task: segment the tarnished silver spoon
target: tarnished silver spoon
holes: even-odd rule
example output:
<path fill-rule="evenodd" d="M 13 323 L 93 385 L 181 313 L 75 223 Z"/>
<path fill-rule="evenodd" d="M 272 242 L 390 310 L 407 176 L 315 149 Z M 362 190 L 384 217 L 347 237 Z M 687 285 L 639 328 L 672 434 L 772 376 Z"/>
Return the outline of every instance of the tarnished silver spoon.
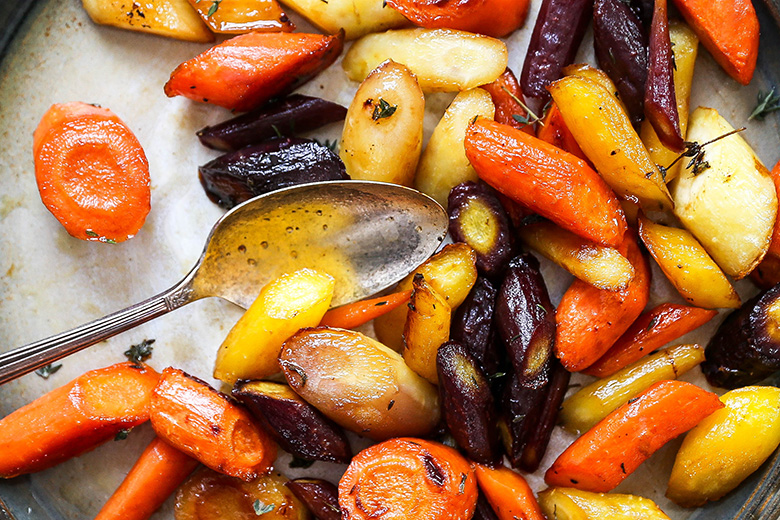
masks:
<path fill-rule="evenodd" d="M 168 290 L 142 302 L 66 332 L 0 354 L 0 384 L 11 380 L 203 297 L 218 296 L 247 309 L 267 282 L 284 273 L 304 267 L 312 267 L 328 273 L 337 280 L 332 305 L 336 306 L 360 299 L 386 288 L 397 282 L 432 254 L 443 240 L 447 230 L 447 216 L 443 208 L 430 198 L 414 190 L 391 184 L 366 181 L 339 181 L 307 184 L 276 191 L 236 206 L 217 221 L 211 232 L 199 261 L 183 280 Z"/>

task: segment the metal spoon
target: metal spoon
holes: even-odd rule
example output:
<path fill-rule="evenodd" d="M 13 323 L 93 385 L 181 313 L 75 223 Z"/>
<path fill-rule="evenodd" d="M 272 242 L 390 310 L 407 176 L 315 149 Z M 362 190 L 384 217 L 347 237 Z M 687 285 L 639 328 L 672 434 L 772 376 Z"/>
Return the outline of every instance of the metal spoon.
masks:
<path fill-rule="evenodd" d="M 245 202 L 226 213 L 213 227 L 199 261 L 183 280 L 168 290 L 135 305 L 58 335 L 0 354 L 0 384 L 13 379 L 201 298 L 218 296 L 247 309 L 267 282 L 284 273 L 304 267 L 321 269 L 337 279 L 332 305 L 336 306 L 360 299 L 386 288 L 398 281 L 431 255 L 443 240 L 447 230 L 447 216 L 443 208 L 430 198 L 414 190 L 395 185 L 366 181 L 339 181 L 307 184 L 276 191 Z"/>

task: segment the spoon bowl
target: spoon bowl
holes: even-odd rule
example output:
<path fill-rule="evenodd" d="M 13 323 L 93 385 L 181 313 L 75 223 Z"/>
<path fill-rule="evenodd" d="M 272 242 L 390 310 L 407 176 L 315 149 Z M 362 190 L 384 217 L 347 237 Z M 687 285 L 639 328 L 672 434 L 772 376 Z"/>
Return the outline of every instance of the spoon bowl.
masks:
<path fill-rule="evenodd" d="M 358 300 L 387 288 L 397 282 L 436 251 L 446 234 L 448 221 L 445 210 L 432 199 L 414 190 L 397 185 L 368 181 L 327 181 L 296 186 L 275 191 L 240 204 L 221 217 L 213 227 L 201 257 L 186 277 L 172 288 L 142 302 L 61 334 L 0 354 L 0 384 L 11 380 L 203 297 L 218 296 L 245 308 L 249 307 L 265 284 L 284 273 L 307 267 L 323 271 L 334 277 L 336 281 L 332 305 L 336 306 Z"/>

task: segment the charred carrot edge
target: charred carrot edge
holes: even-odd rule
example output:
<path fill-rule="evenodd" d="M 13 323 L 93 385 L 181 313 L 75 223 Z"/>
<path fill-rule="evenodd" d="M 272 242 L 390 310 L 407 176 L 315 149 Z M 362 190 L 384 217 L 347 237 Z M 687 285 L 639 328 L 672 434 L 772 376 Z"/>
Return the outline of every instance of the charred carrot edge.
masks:
<path fill-rule="evenodd" d="M 651 274 L 647 260 L 639 249 L 633 232 L 628 232 L 618 249 L 631 263 L 635 271 L 635 276 L 625 289 L 617 291 L 599 289 L 579 280 L 575 280 L 565 293 L 556 311 L 557 328 L 555 349 L 556 355 L 568 371 L 580 371 L 595 363 L 613 345 L 638 317 L 646 305 L 649 298 Z"/>
<path fill-rule="evenodd" d="M 346 305 L 327 311 L 320 322 L 320 326 L 326 326 L 334 328 L 353 329 L 391 311 L 409 301 L 413 290 L 408 290 L 395 293 L 382 297 L 365 300 Z"/>
<path fill-rule="evenodd" d="M 768 254 L 780 257 L 780 219 L 777 218 L 773 231 L 770 245 L 768 249 Z M 773 180 L 778 197 L 780 200 L 780 161 L 778 161 L 772 169 L 770 173 L 772 180 Z"/>
<path fill-rule="evenodd" d="M 657 349 L 706 323 L 716 316 L 718 311 L 668 303 L 664 303 L 641 315 L 605 354 L 583 372 L 600 378 L 609 376 L 649 354 Z"/>
<path fill-rule="evenodd" d="M 67 384 L 44 395 L 0 420 L 0 477 L 8 478 L 49 468 L 72 457 L 82 454 L 113 438 L 122 430 L 130 429 L 148 420 L 152 392 L 159 378 L 159 374 L 147 366 L 121 363 L 88 372 Z"/>
<path fill-rule="evenodd" d="M 447 511 L 447 517 L 456 520 L 469 520 L 475 511 L 478 492 L 474 471 L 468 461 L 455 450 L 435 442 L 412 438 L 395 438 L 369 447 L 355 456 L 339 482 L 339 503 L 344 518 L 352 520 L 367 520 L 379 516 L 388 511 L 414 511 L 414 517 L 419 520 L 433 520 L 441 517 L 442 512 Z"/>
<path fill-rule="evenodd" d="M 534 124 L 525 107 L 525 100 L 519 82 L 511 69 L 507 68 L 501 76 L 492 82 L 481 87 L 489 93 L 495 106 L 495 114 L 493 119 L 497 122 L 510 126 L 534 136 Z"/>
<path fill-rule="evenodd" d="M 456 29 L 501 38 L 507 36 L 515 30 L 522 26 L 526 18 L 530 2 L 526 0 L 486 0 L 479 2 L 441 2 L 437 0 L 387 0 L 387 5 L 398 11 L 406 18 L 416 25 L 427 28 L 441 28 Z"/>
<path fill-rule="evenodd" d="M 625 216 L 616 196 L 599 175 L 580 159 L 560 149 L 526 133 L 484 118 L 480 118 L 468 126 L 465 141 L 466 154 L 480 178 L 505 195 L 525 205 L 574 233 L 604 245 L 616 246 L 621 242 L 626 229 Z"/>
<path fill-rule="evenodd" d="M 165 94 L 170 97 L 180 95 L 196 101 L 208 103 L 239 111 L 248 111 L 258 107 L 273 97 L 289 92 L 307 81 L 335 61 L 343 49 L 344 31 L 334 35 L 328 35 L 278 32 L 274 33 L 247 33 L 227 40 L 177 67 L 164 87 Z"/>
<path fill-rule="evenodd" d="M 561 149 L 581 159 L 590 164 L 586 156 L 577 143 L 573 135 L 566 125 L 556 103 L 552 102 L 542 122 L 537 129 L 536 136 L 540 139 Z"/>
<path fill-rule="evenodd" d="M 724 406 L 716 394 L 704 390 L 692 384 L 679 381 L 661 381 L 613 412 L 578 439 L 562 453 L 545 474 L 545 482 L 551 486 L 571 487 L 592 492 L 607 492 L 612 490 L 656 451 L 670 440 L 687 431 L 716 410 Z"/>
<path fill-rule="evenodd" d="M 267 434 L 256 425 L 249 412 L 234 402 L 230 397 L 215 390 L 204 382 L 180 370 L 169 367 L 164 370 L 158 384 L 154 389 L 151 401 L 150 418 L 153 429 L 161 439 L 216 471 L 248 481 L 269 471 L 276 454 L 276 446 Z"/>
<path fill-rule="evenodd" d="M 744 85 L 750 84 L 756 65 L 759 43 L 759 22 L 751 0 L 674 0 L 675 4 L 686 21 L 715 60 L 732 78 Z"/>
<path fill-rule="evenodd" d="M 199 462 L 164 442 L 159 437 L 155 437 L 140 456 L 121 484 L 99 512 L 94 520 L 146 520 L 151 516 L 192 472 L 198 466 Z"/>
<path fill-rule="evenodd" d="M 479 488 L 485 496 L 496 514 L 500 520 L 546 520 L 530 487 L 521 475 L 505 467 L 501 467 L 494 469 L 476 463 L 475 470 Z"/>
<path fill-rule="evenodd" d="M 44 115 L 35 132 L 33 145 L 36 179 L 42 202 L 71 235 L 84 240 L 110 242 L 121 242 L 135 235 L 142 226 L 150 210 L 150 180 L 148 163 L 142 147 L 130 129 L 110 110 L 79 102 L 53 105 Z"/>

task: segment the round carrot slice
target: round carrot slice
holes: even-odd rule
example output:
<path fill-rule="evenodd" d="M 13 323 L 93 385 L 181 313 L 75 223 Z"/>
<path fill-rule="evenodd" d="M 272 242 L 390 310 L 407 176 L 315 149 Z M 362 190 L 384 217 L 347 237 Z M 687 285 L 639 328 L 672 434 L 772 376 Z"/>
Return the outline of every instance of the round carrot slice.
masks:
<path fill-rule="evenodd" d="M 384 520 L 413 518 L 417 520 L 466 520 L 471 518 L 475 510 L 477 497 L 477 487 L 473 470 L 468 461 L 453 449 L 437 443 L 413 438 L 396 438 L 369 447 L 354 457 L 339 483 L 339 503 L 344 518 L 352 520 Z"/>
<path fill-rule="evenodd" d="M 110 110 L 78 102 L 53 105 L 43 117 L 34 135 L 34 146 L 36 179 L 43 203 L 72 236 L 80 239 L 113 243 L 123 241 L 135 235 L 143 224 L 150 209 L 150 183 L 148 163 L 142 147 L 130 129 Z"/>

